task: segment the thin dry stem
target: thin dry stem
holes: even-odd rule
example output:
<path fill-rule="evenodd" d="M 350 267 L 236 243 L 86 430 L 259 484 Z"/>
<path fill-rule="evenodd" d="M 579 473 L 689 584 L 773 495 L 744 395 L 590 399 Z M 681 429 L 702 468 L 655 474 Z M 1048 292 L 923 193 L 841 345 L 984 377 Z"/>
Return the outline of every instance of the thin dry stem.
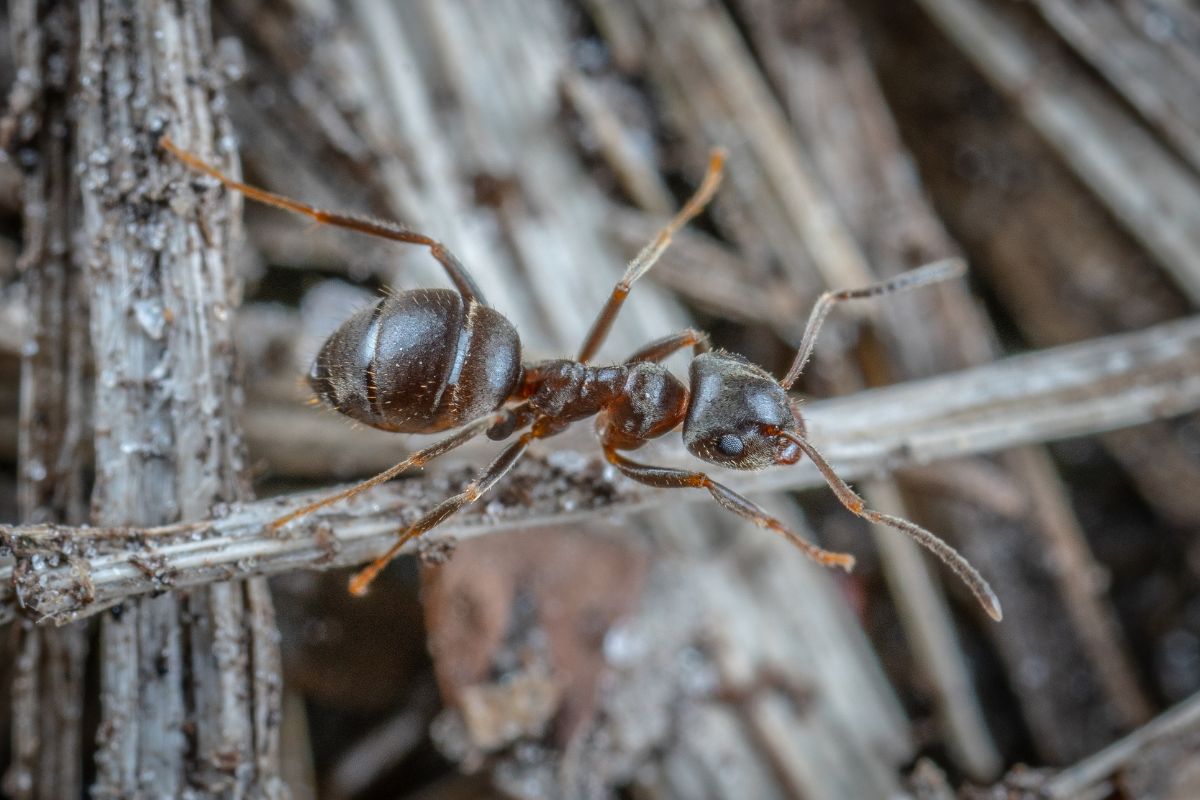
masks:
<path fill-rule="evenodd" d="M 874 475 L 897 467 L 1100 431 L 1200 409 L 1200 319 L 1190 319 L 1141 332 L 1009 359 L 958 373 L 809 404 L 804 409 L 809 435 L 845 480 Z M 7 586 L 16 574 L 14 593 L 2 598 L 10 606 L 17 599 L 38 613 L 64 619 L 85 616 L 134 594 L 296 569 L 358 564 L 371 560 L 393 544 L 397 518 L 414 519 L 449 495 L 444 479 L 430 477 L 375 487 L 356 502 L 311 514 L 304 529 L 313 536 L 280 537 L 267 533 L 265 524 L 279 516 L 281 502 L 303 506 L 313 495 L 245 504 L 219 519 L 146 529 L 85 529 L 45 526 L 0 528 L 0 535 L 22 567 L 0 569 L 0 584 Z M 462 538 L 533 525 L 563 523 L 689 499 L 693 493 L 650 490 L 623 482 L 606 481 L 597 451 L 584 451 L 573 460 L 586 465 L 566 472 L 528 456 L 519 477 L 542 487 L 535 501 L 493 502 L 447 521 L 434 536 Z M 824 481 L 810 461 L 754 474 L 718 470 L 722 481 L 740 493 L 822 485 Z M 668 465 L 695 466 L 678 439 L 669 438 L 647 446 L 647 460 Z M 94 602 L 85 603 L 77 567 L 60 560 L 61 553 L 80 553 L 94 588 Z"/>

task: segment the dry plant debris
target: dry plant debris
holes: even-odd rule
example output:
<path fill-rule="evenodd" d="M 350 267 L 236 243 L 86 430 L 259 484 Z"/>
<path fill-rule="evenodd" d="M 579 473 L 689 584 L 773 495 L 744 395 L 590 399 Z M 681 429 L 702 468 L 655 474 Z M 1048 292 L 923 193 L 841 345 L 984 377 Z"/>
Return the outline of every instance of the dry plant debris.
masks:
<path fill-rule="evenodd" d="M 1171 798 L 1196 795 L 1195 692 L 1200 691 L 1200 502 L 1198 282 L 1200 14 L 1176 0 L 598 0 L 470 0 L 65 4 L 13 0 L 0 73 L 12 105 L 0 128 L 12 157 L 0 166 L 0 433 L 2 541 L 15 558 L 0 567 L 0 613 L 16 630 L 0 676 L 15 689 L 0 722 L 12 735 L 5 789 L 12 797 L 77 796 L 94 757 L 100 796 L 165 787 L 269 796 L 361 798 L 745 798 Z M 247 211 L 243 253 L 229 253 L 243 220 L 237 199 L 179 177 L 147 147 L 161 122 L 187 129 L 193 147 L 267 187 L 316 204 L 401 219 L 452 244 L 537 358 L 572 352 L 631 252 L 694 186 L 703 154 L 716 143 L 731 149 L 729 189 L 638 290 L 602 358 L 615 359 L 699 316 L 722 343 L 778 370 L 816 294 L 961 253 L 972 263 L 972 283 L 846 314 L 819 349 L 805 407 L 813 438 L 872 501 L 946 533 L 1013 601 L 1006 626 L 988 627 L 915 555 L 805 496 L 807 523 L 779 492 L 818 485 L 810 465 L 726 479 L 826 546 L 851 546 L 861 567 L 835 583 L 769 535 L 609 475 L 585 425 L 540 451 L 492 493 L 385 574 L 370 600 L 350 602 L 339 567 L 361 563 L 387 547 L 394 528 L 460 488 L 492 451 L 485 443 L 272 537 L 262 523 L 342 482 L 387 466 L 421 443 L 357 431 L 309 407 L 296 378 L 329 328 L 382 286 L 431 286 L 441 279 L 424 257 Z M 667 464 L 691 463 L 676 439 L 646 454 Z M 264 493 L 292 495 L 251 502 L 243 480 L 253 470 Z M 99 704 L 98 747 L 83 708 Z M 246 381 L 235 389 L 235 345 Z"/>

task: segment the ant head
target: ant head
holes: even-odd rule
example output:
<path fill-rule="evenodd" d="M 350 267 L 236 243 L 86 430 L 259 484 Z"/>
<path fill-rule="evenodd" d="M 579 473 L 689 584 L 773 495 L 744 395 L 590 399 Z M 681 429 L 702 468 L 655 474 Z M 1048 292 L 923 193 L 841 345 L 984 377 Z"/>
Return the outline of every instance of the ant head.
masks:
<path fill-rule="evenodd" d="M 707 462 L 734 469 L 755 470 L 778 464 L 792 464 L 799 460 L 802 451 L 784 433 L 799 434 L 797 421 L 782 387 L 769 373 L 740 357 L 723 351 L 716 351 L 695 357 L 690 366 L 691 399 L 683 427 L 683 438 L 689 452 Z"/>

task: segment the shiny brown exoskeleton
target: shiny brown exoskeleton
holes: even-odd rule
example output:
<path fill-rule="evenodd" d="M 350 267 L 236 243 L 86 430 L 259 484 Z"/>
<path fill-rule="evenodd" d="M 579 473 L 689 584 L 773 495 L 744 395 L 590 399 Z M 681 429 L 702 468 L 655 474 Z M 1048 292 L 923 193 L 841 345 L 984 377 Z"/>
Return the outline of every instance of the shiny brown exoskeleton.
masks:
<path fill-rule="evenodd" d="M 522 373 L 520 340 L 515 329 L 503 314 L 449 289 L 421 289 L 386 297 L 354 314 L 322 345 L 307 380 L 315 393 L 332 407 L 365 424 L 388 431 L 408 433 L 431 433 L 462 426 L 501 407 L 520 385 Z"/>
<path fill-rule="evenodd" d="M 488 306 L 467 270 L 441 243 L 397 225 L 324 211 L 236 182 L 164 140 L 161 145 L 194 168 L 253 199 L 308 216 L 317 221 L 394 240 L 428 246 L 458 290 L 422 289 L 387 296 L 348 319 L 323 345 L 308 376 L 311 387 L 328 405 L 365 424 L 388 431 L 422 433 L 457 430 L 378 476 L 273 521 L 272 529 L 388 480 L 411 466 L 421 465 L 483 433 L 498 441 L 520 433 L 463 492 L 446 500 L 399 533 L 395 545 L 352 579 L 350 590 L 359 595 L 405 543 L 431 529 L 490 489 L 523 455 L 531 441 L 559 433 L 575 422 L 593 417 L 605 458 L 626 476 L 642 484 L 662 488 L 705 488 L 724 508 L 783 535 L 818 563 L 853 568 L 853 556 L 825 551 L 804 540 L 756 504 L 703 473 L 640 463 L 621 455 L 681 426 L 686 449 L 704 462 L 749 471 L 795 463 L 807 453 L 843 504 L 858 516 L 902 530 L 935 553 L 964 580 L 994 620 L 1001 617 L 999 602 L 985 581 L 956 550 L 914 523 L 869 510 L 806 439 L 802 418 L 787 393 L 811 355 L 818 330 L 835 303 L 917 287 L 963 274 L 963 264 L 955 259 L 938 262 L 863 289 L 825 293 L 814 307 L 794 363 L 782 382 L 736 354 L 710 350 L 705 334 L 689 329 L 651 343 L 615 367 L 588 364 L 606 338 L 634 282 L 654 264 L 678 229 L 705 207 L 719 184 L 724 154 L 715 151 L 703 183 L 682 210 L 630 264 L 595 321 L 577 359 L 521 364 L 520 340 L 511 322 Z M 694 351 L 687 387 L 660 363 L 665 357 L 690 346 Z"/>

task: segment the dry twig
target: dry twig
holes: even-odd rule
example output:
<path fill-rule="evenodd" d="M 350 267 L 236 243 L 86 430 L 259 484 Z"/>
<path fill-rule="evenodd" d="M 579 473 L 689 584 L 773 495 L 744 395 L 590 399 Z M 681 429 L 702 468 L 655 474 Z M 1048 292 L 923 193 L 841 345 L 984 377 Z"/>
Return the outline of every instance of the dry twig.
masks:
<path fill-rule="evenodd" d="M 1148 14 L 1136 21 L 1115 2 L 1081 2 L 1077 0 L 1036 0 L 1037 7 L 1058 33 L 1107 78 L 1140 113 L 1167 138 L 1194 169 L 1200 170 L 1200 87 L 1198 83 L 1200 60 L 1195 52 L 1179 46 L 1167 9 L 1156 8 L 1157 20 Z"/>
<path fill-rule="evenodd" d="M 1171 274 L 1194 303 L 1200 295 L 1200 180 L 1086 75 L 1064 63 L 1047 63 L 1045 46 L 1035 47 L 997 5 L 975 0 L 917 0 L 996 87 L 1018 105 L 1024 115 L 1081 178 Z"/>
<path fill-rule="evenodd" d="M 1141 758 L 1157 745 L 1170 743 L 1172 739 L 1188 735 L 1194 740 L 1200 735 L 1200 695 L 1193 695 L 1129 735 L 1090 757 L 1059 773 L 1043 787 L 1041 796 L 1054 800 L 1079 800 L 1090 797 L 1108 797 L 1108 792 L 1103 791 L 1104 783 Z M 1190 749 L 1190 775 L 1185 770 L 1175 775 L 1161 775 L 1167 784 L 1189 781 L 1194 791 L 1196 784 L 1195 749 Z M 1182 793 L 1172 793 L 1170 797 L 1185 797 Z M 1097 788 L 1103 792 L 1097 795 Z"/>
<path fill-rule="evenodd" d="M 29 423 L 22 454 L 26 508 L 44 508 L 68 520 L 94 519 L 112 525 L 152 525 L 203 513 L 215 502 L 245 499 L 231 341 L 234 280 L 230 247 L 237 234 L 237 206 L 227 200 L 200 197 L 186 184 L 174 186 L 156 158 L 154 142 L 169 123 L 189 145 L 207 154 L 230 133 L 221 106 L 221 79 L 212 68 L 208 5 L 134 0 L 124 3 L 85 2 L 49 9 L 36 3 L 17 3 L 13 18 L 22 74 L 5 127 L 8 135 L 19 129 L 21 147 L 44 152 L 43 169 L 26 172 L 27 275 L 36 306 L 27 354 L 48 346 L 23 386 Z M 187 786 L 271 797 L 280 793 L 275 739 L 278 681 L 277 636 L 265 583 L 206 586 L 189 597 L 186 620 L 181 618 L 182 602 L 173 594 L 131 601 L 101 623 L 99 729 L 93 797 L 128 796 L 151 790 L 178 795 Z M 42 702 L 75 722 L 53 729 L 42 725 L 45 774 L 16 774 L 20 791 L 68 796 L 79 779 L 85 633 L 74 628 L 75 644 L 47 638 L 43 652 L 57 662 L 43 686 Z M 95 431 L 95 484 L 90 513 L 79 476 L 89 467 L 84 434 Z M 76 273 L 77 291 L 64 292 L 68 264 Z M 89 356 L 94 366 L 96 387 L 84 386 Z M 69 332 L 55 339 L 55 325 Z"/>
<path fill-rule="evenodd" d="M 1200 320 L 1191 319 L 1141 332 L 1009 359 L 958 373 L 806 405 L 806 418 L 813 438 L 848 479 L 873 475 L 910 463 L 922 463 L 1131 425 L 1200 408 Z M 217 519 L 144 529 L 72 529 L 53 526 L 0 527 L 5 543 L 18 557 L 19 568 L 0 569 L 0 580 L 13 582 L 13 599 L 38 614 L 64 620 L 89 615 L 131 595 L 297 569 L 363 563 L 388 547 L 397 519 L 407 519 L 447 494 L 446 478 L 426 478 L 379 487 L 348 506 L 315 513 L 302 525 L 307 534 L 275 538 L 264 530 L 265 523 L 318 496 L 308 494 L 223 509 Z M 437 538 L 467 538 L 485 533 L 631 511 L 683 499 L 678 492 L 644 492 L 623 482 L 611 484 L 592 455 L 561 450 L 516 471 L 515 478 L 540 488 L 530 501 L 507 504 L 494 500 L 439 527 Z M 737 490 L 762 491 L 818 486 L 823 483 L 808 461 L 799 465 L 753 475 L 731 474 L 722 478 Z M 662 463 L 690 463 L 679 441 L 659 446 L 653 458 Z M 95 602 L 83 600 L 80 570 L 89 577 Z M 70 565 L 62 555 L 78 557 Z"/>

